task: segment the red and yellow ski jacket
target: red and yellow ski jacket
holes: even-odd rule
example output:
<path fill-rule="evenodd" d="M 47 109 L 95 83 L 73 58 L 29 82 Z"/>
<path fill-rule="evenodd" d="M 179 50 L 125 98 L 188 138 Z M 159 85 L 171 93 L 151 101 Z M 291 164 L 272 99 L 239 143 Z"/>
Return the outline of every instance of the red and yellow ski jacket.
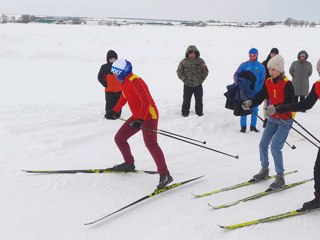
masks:
<path fill-rule="evenodd" d="M 320 99 L 320 80 L 318 80 L 315 84 L 315 91 L 319 99 Z"/>
<path fill-rule="evenodd" d="M 285 77 L 276 83 L 274 83 L 272 78 L 268 78 L 265 82 L 265 84 L 268 95 L 270 102 L 271 105 L 276 105 L 285 103 L 286 98 L 285 93 L 285 88 L 288 82 L 290 82 L 287 77 Z M 281 114 L 277 113 L 271 116 L 273 118 L 278 118 L 286 120 L 293 116 L 292 112 L 286 112 L 288 113 Z"/>
<path fill-rule="evenodd" d="M 122 83 L 122 94 L 116 105 L 113 110 L 118 113 L 127 102 L 134 118 L 143 120 L 152 119 L 158 119 L 158 110 L 153 99 L 145 82 L 138 76 L 132 73 L 130 73 L 125 79 Z"/>
<path fill-rule="evenodd" d="M 252 100 L 252 107 L 260 105 L 265 99 L 269 99 L 271 105 L 276 105 L 289 104 L 293 102 L 294 98 L 294 89 L 292 83 L 287 77 L 283 76 L 276 79 L 269 78 L 265 80 L 264 84 L 262 88 L 259 93 L 254 96 Z M 283 114 L 277 113 L 269 117 L 271 117 L 277 119 L 279 118 L 283 120 L 286 120 L 291 118 L 294 117 L 295 113 L 293 112 L 288 112 Z"/>

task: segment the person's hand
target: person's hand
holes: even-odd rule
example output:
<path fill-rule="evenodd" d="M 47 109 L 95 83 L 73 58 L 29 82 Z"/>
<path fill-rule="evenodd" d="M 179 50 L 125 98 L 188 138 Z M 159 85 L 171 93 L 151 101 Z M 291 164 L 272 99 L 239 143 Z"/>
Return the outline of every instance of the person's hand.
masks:
<path fill-rule="evenodd" d="M 274 105 L 270 105 L 265 108 L 266 112 L 266 113 L 268 117 L 275 114 L 276 112 L 276 107 Z"/>
<path fill-rule="evenodd" d="M 113 110 L 110 110 L 105 116 L 106 119 L 114 120 L 118 118 L 120 117 L 116 115 L 118 114 Z"/>
<path fill-rule="evenodd" d="M 143 120 L 139 119 L 135 120 L 130 123 L 130 127 L 134 127 L 135 128 L 140 129 L 143 123 Z"/>
<path fill-rule="evenodd" d="M 252 105 L 252 101 L 251 100 L 247 100 L 243 102 L 241 106 L 243 109 L 244 110 L 250 110 L 250 106 Z"/>

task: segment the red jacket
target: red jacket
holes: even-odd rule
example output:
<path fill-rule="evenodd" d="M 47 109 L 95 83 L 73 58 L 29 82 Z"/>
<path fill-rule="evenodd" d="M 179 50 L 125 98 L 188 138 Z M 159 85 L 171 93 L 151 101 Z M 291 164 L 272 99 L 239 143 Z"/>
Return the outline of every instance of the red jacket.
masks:
<path fill-rule="evenodd" d="M 145 82 L 138 76 L 132 73 L 125 77 L 125 79 L 122 83 L 122 94 L 116 105 L 113 109 L 115 112 L 119 112 L 122 108 L 127 102 L 134 118 L 136 119 L 140 119 L 144 120 L 149 119 L 158 119 L 158 110 L 153 99 Z"/>
<path fill-rule="evenodd" d="M 315 84 L 315 91 L 319 99 L 320 99 L 320 80 L 318 80 Z"/>
<path fill-rule="evenodd" d="M 285 103 L 285 88 L 287 84 L 289 81 L 287 77 L 285 77 L 275 84 L 272 79 L 273 78 L 268 78 L 265 82 L 266 89 L 269 97 L 270 103 L 272 105 L 276 105 Z M 286 120 L 291 118 L 289 117 L 294 117 L 292 112 L 288 112 L 283 114 L 276 113 L 270 117 L 274 118 L 278 118 Z"/>

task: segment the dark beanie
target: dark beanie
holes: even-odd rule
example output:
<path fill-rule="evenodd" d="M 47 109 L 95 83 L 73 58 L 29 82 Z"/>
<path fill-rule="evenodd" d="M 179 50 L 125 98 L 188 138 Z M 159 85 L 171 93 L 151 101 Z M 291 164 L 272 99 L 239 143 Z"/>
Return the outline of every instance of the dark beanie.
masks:
<path fill-rule="evenodd" d="M 271 53 L 279 54 L 279 50 L 276 48 L 272 48 L 270 52 Z"/>

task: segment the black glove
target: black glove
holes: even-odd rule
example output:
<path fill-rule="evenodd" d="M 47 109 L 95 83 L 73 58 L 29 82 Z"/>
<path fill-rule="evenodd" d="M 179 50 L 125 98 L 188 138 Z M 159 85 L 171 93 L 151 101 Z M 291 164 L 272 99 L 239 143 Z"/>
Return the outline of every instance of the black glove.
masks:
<path fill-rule="evenodd" d="M 286 110 L 285 106 L 280 104 L 281 105 L 277 105 L 275 109 L 277 113 L 283 114 L 284 113 L 288 111 Z"/>
<path fill-rule="evenodd" d="M 135 120 L 134 121 L 130 123 L 130 127 L 134 127 L 135 128 L 140 129 L 143 123 L 143 120 L 139 119 Z"/>
<path fill-rule="evenodd" d="M 106 119 L 114 120 L 118 118 L 120 117 L 116 115 L 118 114 L 113 110 L 110 110 L 105 116 Z"/>

